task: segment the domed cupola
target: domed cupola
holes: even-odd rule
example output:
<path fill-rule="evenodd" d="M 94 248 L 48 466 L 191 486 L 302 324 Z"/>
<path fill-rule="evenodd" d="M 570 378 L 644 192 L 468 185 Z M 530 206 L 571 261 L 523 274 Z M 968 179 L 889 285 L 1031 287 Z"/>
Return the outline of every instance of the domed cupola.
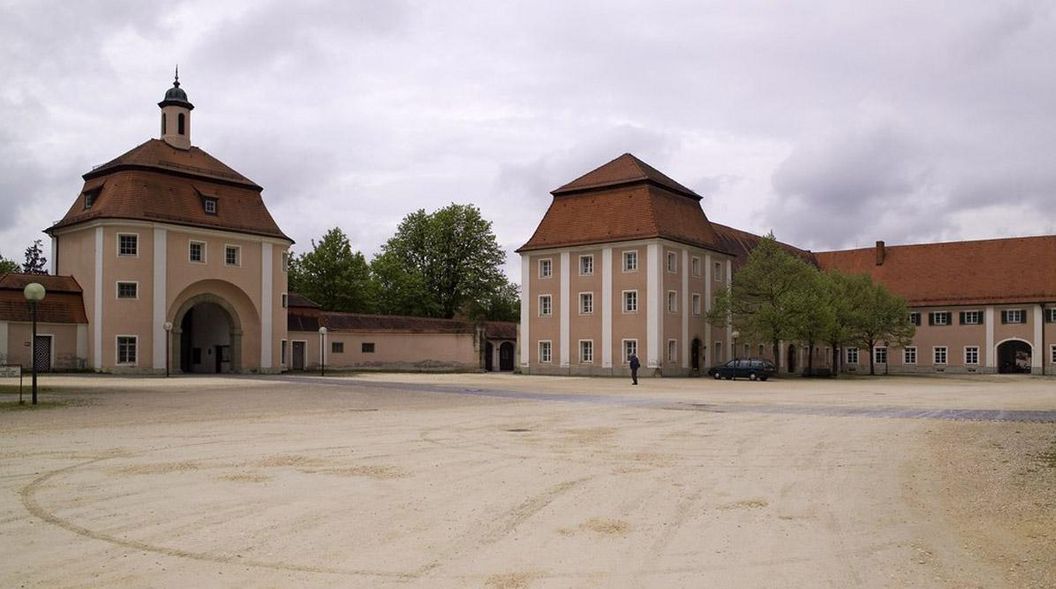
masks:
<path fill-rule="evenodd" d="M 195 107 L 188 100 L 186 92 L 180 86 L 177 66 L 173 87 L 167 90 L 163 101 L 159 102 L 158 106 L 162 109 L 161 130 L 161 138 L 167 143 L 182 150 L 191 148 L 190 135 L 190 112 Z"/>

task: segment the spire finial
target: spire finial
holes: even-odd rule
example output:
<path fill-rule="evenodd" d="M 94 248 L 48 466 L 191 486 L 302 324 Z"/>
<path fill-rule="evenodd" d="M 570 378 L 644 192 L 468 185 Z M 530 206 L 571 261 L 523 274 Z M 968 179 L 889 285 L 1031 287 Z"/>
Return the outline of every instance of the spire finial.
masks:
<path fill-rule="evenodd" d="M 177 63 L 175 70 L 175 76 L 174 87 L 179 87 L 180 85 L 178 77 L 178 65 Z"/>

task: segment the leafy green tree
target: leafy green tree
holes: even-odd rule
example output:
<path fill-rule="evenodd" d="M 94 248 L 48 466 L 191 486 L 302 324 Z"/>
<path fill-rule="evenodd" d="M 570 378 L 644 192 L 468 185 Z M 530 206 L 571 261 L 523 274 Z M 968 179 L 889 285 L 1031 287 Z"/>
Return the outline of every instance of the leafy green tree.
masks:
<path fill-rule="evenodd" d="M 33 241 L 35 242 L 25 250 L 25 260 L 22 266 L 22 271 L 27 274 L 34 274 L 45 275 L 48 273 L 46 268 L 47 260 L 43 255 L 42 239 Z"/>
<path fill-rule="evenodd" d="M 828 277 L 823 273 L 811 267 L 797 287 L 797 293 L 791 299 L 790 316 L 792 320 L 791 333 L 792 339 L 803 341 L 808 347 L 808 359 L 807 374 L 814 374 L 814 348 L 817 343 L 824 340 L 836 320 L 835 310 L 828 283 Z"/>
<path fill-rule="evenodd" d="M 835 376 L 839 374 L 840 366 L 840 351 L 844 345 L 854 340 L 856 336 L 855 327 L 855 300 L 860 297 L 854 296 L 855 291 L 868 287 L 870 281 L 868 277 L 863 275 L 849 275 L 836 271 L 830 271 L 822 274 L 822 285 L 825 290 L 825 298 L 831 314 L 824 324 L 823 335 L 823 340 L 827 342 L 831 348 L 832 354 L 832 365 Z"/>
<path fill-rule="evenodd" d="M 9 260 L 0 255 L 0 274 L 12 273 L 16 273 L 21 272 L 21 268 L 19 264 L 18 264 L 12 260 Z"/>
<path fill-rule="evenodd" d="M 326 310 L 367 313 L 375 310 L 375 299 L 369 266 L 361 251 L 353 252 L 347 235 L 338 227 L 329 230 L 318 243 L 312 240 L 312 251 L 291 259 L 288 276 L 290 291 L 299 293 L 313 300 Z"/>
<path fill-rule="evenodd" d="M 909 311 L 905 301 L 892 293 L 881 284 L 875 284 L 869 277 L 865 276 L 863 285 L 853 291 L 850 298 L 854 306 L 852 317 L 852 324 L 855 337 L 869 352 L 870 364 L 870 375 L 875 375 L 875 357 L 873 350 L 880 343 L 903 347 L 911 341 L 915 333 L 915 327 L 909 320 Z"/>
<path fill-rule="evenodd" d="M 729 288 L 719 293 L 709 319 L 713 324 L 725 325 L 731 322 L 742 335 L 750 340 L 771 342 L 775 363 L 780 367 L 779 340 L 794 338 L 800 321 L 797 315 L 805 306 L 801 300 L 804 295 L 803 283 L 808 280 L 814 269 L 803 260 L 789 253 L 781 247 L 771 233 L 763 238 L 750 253 L 744 266 L 736 273 Z"/>
<path fill-rule="evenodd" d="M 459 313 L 469 314 L 476 310 L 495 308 L 495 300 L 501 301 L 511 286 L 501 270 L 505 255 L 492 230 L 491 223 L 483 218 L 476 206 L 453 204 L 431 213 L 419 210 L 406 216 L 398 227 L 396 233 L 382 248 L 382 252 L 372 263 L 372 271 L 382 307 L 389 313 L 423 315 L 450 318 Z"/>

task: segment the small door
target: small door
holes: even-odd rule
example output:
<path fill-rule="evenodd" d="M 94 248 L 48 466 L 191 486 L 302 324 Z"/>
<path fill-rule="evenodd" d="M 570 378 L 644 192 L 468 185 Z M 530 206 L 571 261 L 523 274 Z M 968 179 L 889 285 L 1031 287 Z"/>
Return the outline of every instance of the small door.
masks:
<path fill-rule="evenodd" d="M 306 343 L 302 341 L 294 341 L 292 349 L 292 370 L 304 371 L 305 367 L 305 351 Z"/>
<path fill-rule="evenodd" d="M 514 368 L 514 345 L 510 342 L 503 342 L 499 348 L 499 353 L 500 371 L 512 371 Z"/>
<path fill-rule="evenodd" d="M 489 372 L 494 371 L 494 363 L 493 359 L 494 351 L 494 345 L 490 342 L 486 342 L 485 349 L 485 370 Z"/>
<path fill-rule="evenodd" d="M 34 358 L 34 362 L 37 372 L 42 372 L 49 371 L 52 366 L 51 361 L 51 351 L 52 335 L 37 335 Z"/>
<path fill-rule="evenodd" d="M 701 342 L 699 338 L 693 338 L 691 346 L 691 367 L 694 373 L 699 373 L 701 362 Z"/>

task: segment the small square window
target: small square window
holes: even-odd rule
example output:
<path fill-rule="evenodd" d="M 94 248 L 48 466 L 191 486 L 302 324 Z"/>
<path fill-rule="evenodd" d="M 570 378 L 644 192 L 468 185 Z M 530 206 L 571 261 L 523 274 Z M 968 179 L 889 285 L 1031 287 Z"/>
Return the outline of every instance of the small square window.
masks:
<path fill-rule="evenodd" d="M 917 348 L 914 346 L 907 347 L 903 349 L 903 363 L 912 365 L 917 363 Z"/>
<path fill-rule="evenodd" d="M 331 353 L 344 353 L 344 342 L 331 342 Z"/>
<path fill-rule="evenodd" d="M 203 242 L 191 241 L 189 245 L 189 259 L 191 262 L 204 263 L 206 258 L 205 257 L 206 244 Z"/>
<path fill-rule="evenodd" d="M 553 270 L 553 265 L 551 259 L 540 259 L 539 262 L 539 278 L 548 278 L 552 276 Z"/>
<path fill-rule="evenodd" d="M 217 199 L 208 197 L 203 199 L 204 210 L 206 214 L 216 215 L 218 207 Z"/>
<path fill-rule="evenodd" d="M 979 346 L 969 346 L 965 348 L 965 365 L 979 365 Z"/>
<path fill-rule="evenodd" d="M 119 256 L 138 256 L 138 235 L 134 234 L 118 234 L 118 252 Z"/>
<path fill-rule="evenodd" d="M 933 364 L 940 364 L 944 365 L 947 364 L 948 350 L 946 346 L 933 347 Z"/>
<path fill-rule="evenodd" d="M 231 266 L 240 266 L 240 248 L 236 246 L 225 246 L 225 264 Z"/>
<path fill-rule="evenodd" d="M 852 364 L 857 365 L 859 361 L 859 351 L 857 347 L 851 347 L 846 349 L 846 360 L 848 364 Z"/>
<path fill-rule="evenodd" d="M 87 210 L 92 208 L 98 197 L 101 192 L 101 188 L 96 188 L 89 191 L 84 192 L 84 209 Z"/>
<path fill-rule="evenodd" d="M 138 298 L 138 283 L 134 282 L 117 282 L 117 299 L 134 299 Z"/>
<path fill-rule="evenodd" d="M 594 272 L 593 255 L 584 255 L 579 258 L 580 263 L 580 267 L 579 271 L 580 275 L 587 276 L 591 276 Z"/>
<path fill-rule="evenodd" d="M 361 344 L 361 353 L 375 353 L 375 343 L 371 342 L 365 342 Z"/>
<path fill-rule="evenodd" d="M 874 347 L 874 362 L 877 364 L 887 364 L 887 360 L 888 356 L 886 347 Z"/>
<path fill-rule="evenodd" d="M 137 361 L 137 336 L 117 336 L 117 363 L 120 365 L 135 365 Z"/>
<path fill-rule="evenodd" d="M 638 270 L 638 251 L 627 251 L 623 253 L 623 272 L 633 272 Z"/>

